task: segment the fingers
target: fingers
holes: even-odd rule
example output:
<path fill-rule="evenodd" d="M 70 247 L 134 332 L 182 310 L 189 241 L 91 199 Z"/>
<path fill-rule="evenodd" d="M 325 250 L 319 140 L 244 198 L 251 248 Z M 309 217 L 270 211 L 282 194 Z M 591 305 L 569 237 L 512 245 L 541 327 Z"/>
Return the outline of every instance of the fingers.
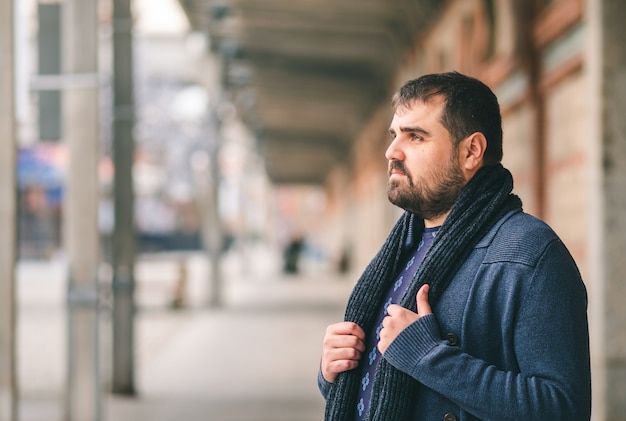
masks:
<path fill-rule="evenodd" d="M 377 347 L 380 353 L 383 354 L 391 343 L 395 338 L 397 334 L 400 329 L 396 328 L 398 322 L 397 311 L 402 311 L 401 307 L 397 305 L 398 309 L 392 309 L 391 313 L 383 319 L 382 328 L 379 334 L 379 340 L 377 344 Z"/>
<path fill-rule="evenodd" d="M 415 321 L 419 319 L 420 315 L 398 305 L 390 305 L 388 308 L 388 315 L 383 319 L 382 328 L 377 346 L 380 352 L 384 354 L 384 353 L 388 347 L 403 330 Z"/>
<path fill-rule="evenodd" d="M 365 349 L 365 334 L 362 328 L 353 322 L 342 322 L 330 325 L 327 329 L 323 344 L 322 365 L 322 374 L 327 381 L 333 382 L 338 373 L 356 368 Z M 387 315 L 383 320 L 383 328 L 380 333 L 380 339 L 376 347 L 383 353 L 399 333 L 422 316 L 433 313 L 428 299 L 429 285 L 423 285 L 416 294 L 417 314 L 396 304 L 392 304 L 387 307 Z"/>
<path fill-rule="evenodd" d="M 403 330 L 423 316 L 427 314 L 431 314 L 432 310 L 428 300 L 429 285 L 423 285 L 418 291 L 416 295 L 417 314 L 405 308 L 395 304 L 389 305 L 387 309 L 387 316 L 383 319 L 382 328 L 377 346 L 379 350 L 383 354 L 391 343 Z"/>
<path fill-rule="evenodd" d="M 421 316 L 432 313 L 432 309 L 429 303 L 428 299 L 428 295 L 430 286 L 428 284 L 424 284 L 418 291 L 416 295 L 417 313 Z M 402 313 L 406 309 L 396 304 L 392 304 L 388 306 L 387 311 L 388 316 L 394 317 Z"/>
<path fill-rule="evenodd" d="M 322 361 L 322 375 L 327 381 L 333 383 L 339 373 L 353 369 L 357 367 L 362 353 L 352 348 L 339 348 L 331 350 L 324 354 Z"/>
<path fill-rule="evenodd" d="M 403 311 L 403 307 L 397 304 L 390 304 L 387 308 L 387 316 L 389 316 L 393 317 Z"/>
<path fill-rule="evenodd" d="M 332 335 L 352 335 L 364 341 L 365 339 L 365 333 L 361 327 L 355 323 L 351 322 L 341 322 L 339 323 L 333 324 L 327 327 L 326 334 L 327 336 Z"/>
<path fill-rule="evenodd" d="M 362 352 L 365 350 L 365 334 L 362 328 L 356 324 L 351 322 L 343 322 L 331 325 L 327 328 L 323 343 L 324 349 L 349 348 Z"/>
<path fill-rule="evenodd" d="M 361 357 L 361 353 L 365 351 L 365 334 L 361 327 L 354 323 L 346 322 L 331 325 L 327 328 L 323 343 L 322 362 L 322 374 L 327 381 L 332 382 L 334 381 L 338 373 L 356 368 Z"/>
<path fill-rule="evenodd" d="M 416 295 L 417 312 L 421 316 L 432 313 L 432 310 L 428 300 L 428 294 L 430 286 L 428 284 L 424 284 L 418 291 Z"/>

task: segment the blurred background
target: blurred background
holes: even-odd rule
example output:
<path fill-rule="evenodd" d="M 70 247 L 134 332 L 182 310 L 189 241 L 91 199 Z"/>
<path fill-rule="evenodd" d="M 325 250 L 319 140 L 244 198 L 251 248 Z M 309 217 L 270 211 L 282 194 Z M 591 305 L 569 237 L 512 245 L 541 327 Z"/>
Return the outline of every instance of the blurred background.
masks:
<path fill-rule="evenodd" d="M 626 4 L 620 0 L 344 0 L 0 0 L 0 345 L 0 420 L 322 420 L 325 405 L 315 386 L 324 328 L 342 318 L 344 302 L 362 270 L 378 249 L 401 212 L 386 200 L 388 126 L 391 119 L 390 96 L 402 83 L 426 73 L 455 70 L 480 78 L 497 93 L 503 114 L 504 165 L 512 171 L 525 211 L 547 221 L 570 249 L 588 287 L 592 355 L 594 420 L 626 420 L 626 261 L 626 118 L 626 26 L 622 25 Z"/>

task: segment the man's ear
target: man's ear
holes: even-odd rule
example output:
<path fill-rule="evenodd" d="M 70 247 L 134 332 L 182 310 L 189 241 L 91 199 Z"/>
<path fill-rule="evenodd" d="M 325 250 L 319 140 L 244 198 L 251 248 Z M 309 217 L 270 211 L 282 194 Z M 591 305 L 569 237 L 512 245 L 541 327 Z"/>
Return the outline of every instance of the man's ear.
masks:
<path fill-rule="evenodd" d="M 483 160 L 487 145 L 487 141 L 483 133 L 479 132 L 475 132 L 462 141 L 460 146 L 461 146 L 460 155 L 462 168 L 470 172 L 476 172 L 483 164 Z"/>

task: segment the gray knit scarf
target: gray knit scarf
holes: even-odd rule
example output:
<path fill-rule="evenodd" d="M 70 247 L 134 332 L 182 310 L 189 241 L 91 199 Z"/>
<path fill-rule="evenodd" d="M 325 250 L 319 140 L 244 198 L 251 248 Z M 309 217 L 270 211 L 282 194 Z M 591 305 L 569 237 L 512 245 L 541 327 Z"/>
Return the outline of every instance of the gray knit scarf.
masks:
<path fill-rule="evenodd" d="M 416 311 L 415 295 L 422 284 L 430 284 L 429 300 L 431 307 L 435 304 L 461 265 L 478 242 L 499 219 L 511 210 L 522 208 L 521 200 L 512 194 L 513 180 L 509 171 L 500 164 L 481 168 L 463 189 L 450 214 L 446 219 L 400 304 L 404 307 Z M 406 211 L 396 224 L 381 249 L 368 266 L 357 283 L 348 301 L 344 320 L 357 323 L 367 332 L 371 331 L 376 317 L 376 309 L 380 308 L 385 295 L 398 272 L 400 265 L 422 236 L 424 224 L 422 219 Z M 395 368 L 382 358 L 376 372 L 370 408 L 366 420 L 398 421 L 410 418 L 417 395 L 417 381 Z M 331 386 L 327 399 L 325 417 L 326 421 L 354 420 L 360 368 L 341 373 Z"/>

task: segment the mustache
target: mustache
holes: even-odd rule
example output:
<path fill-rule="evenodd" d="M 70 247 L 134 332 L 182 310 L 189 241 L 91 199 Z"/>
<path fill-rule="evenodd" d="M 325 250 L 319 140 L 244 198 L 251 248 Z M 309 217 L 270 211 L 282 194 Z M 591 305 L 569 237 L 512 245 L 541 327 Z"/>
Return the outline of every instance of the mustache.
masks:
<path fill-rule="evenodd" d="M 392 171 L 396 171 L 402 173 L 403 175 L 408 176 L 409 172 L 406 167 L 402 161 L 395 160 L 389 161 L 388 170 L 390 176 Z"/>

